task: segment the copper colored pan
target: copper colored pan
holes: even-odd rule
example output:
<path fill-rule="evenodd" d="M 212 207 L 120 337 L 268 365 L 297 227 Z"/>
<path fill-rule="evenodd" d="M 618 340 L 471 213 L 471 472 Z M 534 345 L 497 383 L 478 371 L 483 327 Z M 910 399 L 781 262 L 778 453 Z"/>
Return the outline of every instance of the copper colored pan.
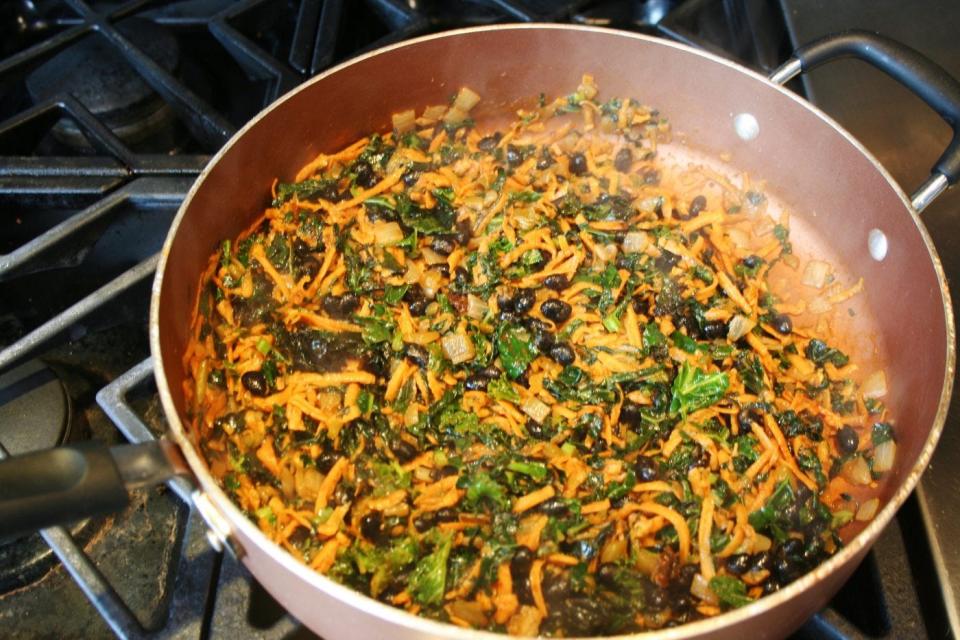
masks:
<path fill-rule="evenodd" d="M 235 506 L 215 482 L 183 428 L 182 363 L 200 274 L 222 238 L 235 236 L 265 209 L 272 179 L 288 180 L 319 152 L 336 150 L 371 130 L 384 130 L 394 112 L 443 102 L 462 85 L 483 95 L 476 120 L 506 112 L 540 93 L 566 95 L 585 72 L 593 74 L 604 95 L 634 96 L 668 114 L 678 141 L 672 153 L 718 159 L 765 182 L 767 191 L 791 211 L 796 251 L 829 257 L 842 271 L 865 278 L 867 287 L 852 316 L 840 312 L 835 320 L 847 335 L 860 337 L 853 348 L 859 360 L 884 365 L 892 388 L 885 401 L 898 421 L 898 455 L 890 481 L 881 492 L 882 511 L 832 559 L 780 591 L 740 610 L 657 633 L 659 638 L 773 638 L 785 636 L 824 605 L 849 576 L 917 483 L 942 430 L 953 381 L 954 325 L 943 269 L 917 213 L 960 175 L 960 146 L 955 139 L 913 202 L 861 145 L 827 116 L 778 85 L 794 75 L 835 57 L 851 55 L 867 60 L 912 88 L 953 126 L 960 120 L 960 86 L 938 67 L 901 45 L 864 33 L 843 34 L 803 49 L 770 80 L 724 60 L 680 45 L 635 34 L 578 26 L 524 25 L 461 30 L 417 39 L 371 53 L 329 70 L 279 100 L 240 131 L 214 158 L 187 196 L 166 240 L 154 285 L 149 334 L 160 394 L 175 446 L 109 452 L 61 450 L 27 456 L 0 464 L 0 535 L 125 505 L 121 480 L 134 481 L 162 467 L 189 475 L 196 488 L 194 503 L 211 527 L 211 540 L 234 551 L 259 581 L 299 620 L 325 638 L 492 637 L 418 617 L 363 596 L 312 571 L 268 539 Z"/>

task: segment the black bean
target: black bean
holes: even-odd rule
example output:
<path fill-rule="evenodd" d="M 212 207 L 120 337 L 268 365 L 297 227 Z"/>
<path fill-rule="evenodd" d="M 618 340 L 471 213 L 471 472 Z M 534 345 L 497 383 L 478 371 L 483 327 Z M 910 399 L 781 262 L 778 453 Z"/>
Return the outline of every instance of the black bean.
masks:
<path fill-rule="evenodd" d="M 575 352 L 567 343 L 556 343 L 549 348 L 548 353 L 549 357 L 560 364 L 565 365 L 572 364 L 575 360 Z"/>
<path fill-rule="evenodd" d="M 374 172 L 372 167 L 366 160 L 360 160 L 355 163 L 354 168 L 355 178 L 354 183 L 365 188 L 373 187 L 379 180 L 379 179 Z"/>
<path fill-rule="evenodd" d="M 743 428 L 748 428 L 751 422 L 759 426 L 763 426 L 764 422 L 763 411 L 760 407 L 755 404 L 749 404 L 741 409 L 738 415 L 738 421 Z"/>
<path fill-rule="evenodd" d="M 317 469 L 324 474 L 328 473 L 339 458 L 338 453 L 331 451 L 324 451 L 318 458 L 316 462 Z"/>
<path fill-rule="evenodd" d="M 406 357 L 421 368 L 427 366 L 429 362 L 429 352 L 422 346 L 414 344 L 407 344 L 405 348 Z"/>
<path fill-rule="evenodd" d="M 613 589 L 617 587 L 617 576 L 618 570 L 616 565 L 612 563 L 602 563 L 596 573 L 596 578 L 599 583 L 609 588 Z"/>
<path fill-rule="evenodd" d="M 767 551 L 763 551 L 751 557 L 751 571 L 755 571 L 768 570 L 772 568 L 773 560 L 773 556 Z"/>
<path fill-rule="evenodd" d="M 436 522 L 450 522 L 454 521 L 458 519 L 458 515 L 454 509 L 448 507 L 444 507 L 437 511 L 436 512 Z"/>
<path fill-rule="evenodd" d="M 470 219 L 464 219 L 458 221 L 455 226 L 454 239 L 455 237 L 457 243 L 461 246 L 466 246 L 472 237 L 472 231 Z"/>
<path fill-rule="evenodd" d="M 713 321 L 709 321 L 704 324 L 702 331 L 704 338 L 712 340 L 722 338 L 728 334 L 728 326 L 722 321 L 717 320 Z"/>
<path fill-rule="evenodd" d="M 499 311 L 502 312 L 512 313 L 514 310 L 514 296 L 503 293 L 497 295 L 497 306 Z"/>
<path fill-rule="evenodd" d="M 404 440 L 399 438 L 396 438 L 390 442 L 390 449 L 401 463 L 406 463 L 413 459 L 418 454 L 416 447 Z"/>
<path fill-rule="evenodd" d="M 634 472 L 638 480 L 642 482 L 650 482 L 656 480 L 659 474 L 658 463 L 652 458 L 642 455 L 637 458 L 634 464 Z"/>
<path fill-rule="evenodd" d="M 655 259 L 654 264 L 657 269 L 664 273 L 668 273 L 680 260 L 680 256 L 662 248 L 661 255 Z"/>
<path fill-rule="evenodd" d="M 622 147 L 617 153 L 614 160 L 614 167 L 619 171 L 624 173 L 629 171 L 632 165 L 633 159 L 633 155 L 631 149 L 628 147 Z"/>
<path fill-rule="evenodd" d="M 525 546 L 518 547 L 510 561 L 510 567 L 511 575 L 514 580 L 518 580 L 529 575 L 535 555 Z"/>
<path fill-rule="evenodd" d="M 674 598 L 672 608 L 678 611 L 684 611 L 690 609 L 693 604 L 693 600 L 690 596 L 685 594 L 682 594 Z"/>
<path fill-rule="evenodd" d="M 547 147 L 543 147 L 541 151 L 540 155 L 537 161 L 536 168 L 540 170 L 544 170 L 550 167 L 554 162 L 554 160 Z"/>
<path fill-rule="evenodd" d="M 425 298 L 422 298 L 409 303 L 409 311 L 412 315 L 417 317 L 422 316 L 426 313 L 426 310 L 430 303 L 430 301 Z"/>
<path fill-rule="evenodd" d="M 569 280 L 567 276 L 562 274 L 554 274 L 545 278 L 543 282 L 546 287 L 554 291 L 562 291 L 569 287 Z"/>
<path fill-rule="evenodd" d="M 534 332 L 532 341 L 535 347 L 542 353 L 547 352 L 555 343 L 555 336 L 549 332 Z"/>
<path fill-rule="evenodd" d="M 648 591 L 645 603 L 647 609 L 653 611 L 659 611 L 666 607 L 668 600 L 668 596 L 664 589 L 655 586 L 655 587 Z"/>
<path fill-rule="evenodd" d="M 485 137 L 480 140 L 477 145 L 480 150 L 488 153 L 494 150 L 502 137 L 501 132 L 496 132 L 493 134 Z"/>
<path fill-rule="evenodd" d="M 623 423 L 631 425 L 638 425 L 642 419 L 641 406 L 627 399 L 622 405 L 619 418 L 620 423 Z"/>
<path fill-rule="evenodd" d="M 422 172 L 417 170 L 409 169 L 402 174 L 401 179 L 405 186 L 409 188 L 414 186 L 418 181 L 421 176 Z"/>
<path fill-rule="evenodd" d="M 680 569 L 678 578 L 681 584 L 684 585 L 685 589 L 689 589 L 689 586 L 698 572 L 698 568 L 696 565 L 686 564 L 681 567 Z"/>
<path fill-rule="evenodd" d="M 813 495 L 812 490 L 804 484 L 799 483 L 796 491 L 797 497 L 798 502 L 802 504 L 809 500 Z"/>
<path fill-rule="evenodd" d="M 382 531 L 383 520 L 381 511 L 372 511 L 362 517 L 360 527 L 362 535 L 372 541 L 378 540 L 381 537 Z"/>
<path fill-rule="evenodd" d="M 647 299 L 640 296 L 636 296 L 632 299 L 631 304 L 634 312 L 638 314 L 649 315 L 650 307 L 649 302 Z"/>
<path fill-rule="evenodd" d="M 520 150 L 515 146 L 511 144 L 508 144 L 506 154 L 506 159 L 509 166 L 514 166 L 522 162 L 522 156 Z"/>
<path fill-rule="evenodd" d="M 701 195 L 697 195 L 690 203 L 688 211 L 689 217 L 693 218 L 698 216 L 706 206 L 707 202 L 705 196 Z"/>
<path fill-rule="evenodd" d="M 479 371 L 478 374 L 488 380 L 496 380 L 500 378 L 502 374 L 501 370 L 495 366 L 491 365 Z"/>
<path fill-rule="evenodd" d="M 329 295 L 324 298 L 322 305 L 325 312 L 332 317 L 341 318 L 348 316 L 359 308 L 360 302 L 359 297 L 352 293 L 347 293 L 340 296 Z"/>
<path fill-rule="evenodd" d="M 568 158 L 568 168 L 570 173 L 576 175 L 584 175 L 588 170 L 588 165 L 584 154 L 580 153 L 573 153 Z"/>
<path fill-rule="evenodd" d="M 537 507 L 539 511 L 549 516 L 561 516 L 568 512 L 568 506 L 562 499 L 556 498 L 552 498 L 542 503 Z"/>
<path fill-rule="evenodd" d="M 792 319 L 787 314 L 777 314 L 772 318 L 772 323 L 777 332 L 783 335 L 787 335 L 791 333 L 793 329 Z"/>
<path fill-rule="evenodd" d="M 763 260 L 758 256 L 754 255 L 750 255 L 742 259 L 742 264 L 748 269 L 754 269 L 758 267 L 762 264 Z"/>
<path fill-rule="evenodd" d="M 560 325 L 570 318 L 572 311 L 571 305 L 563 300 L 551 298 L 543 302 L 540 307 L 541 313 L 548 319 Z"/>
<path fill-rule="evenodd" d="M 461 266 L 457 266 L 454 273 L 453 285 L 460 289 L 464 289 L 472 283 L 472 279 L 469 271 Z"/>
<path fill-rule="evenodd" d="M 550 438 L 550 434 L 545 429 L 544 425 L 533 420 L 529 420 L 526 425 L 526 430 L 531 437 L 538 440 L 546 440 Z"/>
<path fill-rule="evenodd" d="M 435 523 L 434 512 L 425 512 L 413 520 L 414 527 L 420 534 L 432 528 Z"/>
<path fill-rule="evenodd" d="M 782 557 L 775 560 L 771 571 L 780 581 L 787 582 L 791 581 L 795 575 L 796 569 L 793 562 L 791 562 L 787 557 Z"/>
<path fill-rule="evenodd" d="M 750 556 L 747 554 L 734 554 L 726 558 L 724 563 L 727 571 L 734 575 L 738 576 L 746 573 L 750 566 Z"/>
<path fill-rule="evenodd" d="M 433 265 L 433 269 L 445 278 L 450 278 L 449 265 L 444 264 Z"/>
<path fill-rule="evenodd" d="M 447 464 L 443 466 L 440 470 L 440 475 L 443 477 L 448 477 L 452 475 L 458 475 L 459 471 L 454 465 Z"/>
<path fill-rule="evenodd" d="M 531 289 L 522 289 L 513 297 L 513 310 L 515 313 L 523 315 L 530 311 L 534 306 L 536 299 L 534 291 Z"/>
<path fill-rule="evenodd" d="M 771 577 L 763 583 L 762 591 L 763 595 L 769 595 L 778 591 L 781 587 L 780 583 L 775 579 Z"/>
<path fill-rule="evenodd" d="M 839 429 L 836 435 L 836 441 L 838 449 L 842 454 L 847 455 L 856 452 L 859 446 L 859 437 L 856 431 L 850 425 L 845 425 Z"/>
<path fill-rule="evenodd" d="M 253 396 L 264 397 L 269 394 L 270 388 L 265 375 L 259 371 L 251 371 L 244 373 L 241 377 L 241 381 L 243 385 Z"/>
<path fill-rule="evenodd" d="M 648 185 L 658 185 L 661 179 L 661 175 L 659 171 L 652 168 L 648 168 L 643 171 L 642 175 L 644 183 Z"/>
<path fill-rule="evenodd" d="M 790 538 L 783 544 L 782 549 L 784 554 L 789 557 L 798 557 L 803 553 L 804 545 L 802 541 L 796 538 Z"/>
<path fill-rule="evenodd" d="M 456 247 L 455 239 L 451 236 L 441 235 L 443 236 L 434 236 L 431 242 L 431 249 L 437 253 L 446 256 L 453 252 Z"/>
<path fill-rule="evenodd" d="M 472 391 L 477 391 L 486 390 L 489 383 L 489 380 L 478 374 L 474 374 L 466 378 L 464 385 L 466 389 Z"/>

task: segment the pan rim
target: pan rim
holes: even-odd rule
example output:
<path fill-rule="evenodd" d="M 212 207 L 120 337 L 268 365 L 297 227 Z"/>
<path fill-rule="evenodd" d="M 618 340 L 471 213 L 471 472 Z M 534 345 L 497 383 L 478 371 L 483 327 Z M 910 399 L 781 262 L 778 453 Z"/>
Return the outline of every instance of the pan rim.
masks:
<path fill-rule="evenodd" d="M 171 434 L 182 450 L 195 477 L 198 491 L 205 493 L 218 511 L 237 529 L 280 565 L 313 588 L 321 590 L 342 603 L 366 612 L 390 623 L 433 636 L 456 638 L 503 638 L 504 634 L 468 630 L 413 614 L 380 602 L 314 571 L 266 537 L 234 504 L 213 479 L 204 462 L 186 435 L 167 383 L 161 349 L 159 325 L 160 300 L 167 260 L 181 223 L 195 196 L 211 171 L 244 135 L 267 115 L 307 87 L 362 61 L 400 49 L 430 41 L 492 31 L 518 30 L 577 31 L 638 40 L 659 46 L 670 47 L 745 74 L 803 107 L 841 135 L 871 162 L 897 194 L 921 236 L 937 277 L 943 306 L 946 349 L 943 385 L 933 423 L 916 461 L 888 502 L 868 525 L 837 554 L 786 587 L 747 606 L 674 628 L 612 637 L 625 638 L 657 636 L 668 640 L 692 637 L 736 625 L 763 611 L 776 608 L 795 598 L 850 561 L 873 543 L 916 486 L 932 455 L 944 427 L 954 382 L 956 338 L 951 299 L 941 262 L 931 238 L 904 191 L 883 166 L 859 141 L 819 108 L 760 74 L 714 54 L 663 39 L 627 31 L 584 25 L 524 23 L 482 26 L 445 31 L 395 43 L 363 54 L 333 67 L 296 87 L 260 112 L 240 129 L 210 160 L 187 193 L 171 225 L 161 251 L 152 287 L 149 320 L 149 335 L 156 383 Z"/>

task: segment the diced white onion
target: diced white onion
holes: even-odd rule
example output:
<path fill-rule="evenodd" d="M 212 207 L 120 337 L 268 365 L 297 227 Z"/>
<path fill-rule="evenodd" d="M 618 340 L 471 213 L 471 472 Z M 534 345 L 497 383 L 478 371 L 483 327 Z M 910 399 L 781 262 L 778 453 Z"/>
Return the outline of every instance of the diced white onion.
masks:
<path fill-rule="evenodd" d="M 411 403 L 408 406 L 403 415 L 404 421 L 405 426 L 410 427 L 417 423 L 419 416 L 419 412 L 418 408 L 416 404 Z"/>
<path fill-rule="evenodd" d="M 743 230 L 736 228 L 728 228 L 727 233 L 728 237 L 734 246 L 741 249 L 746 249 L 750 243 L 749 235 Z"/>
<path fill-rule="evenodd" d="M 443 121 L 448 124 L 455 125 L 460 123 L 467 119 L 468 114 L 462 110 L 452 106 L 446 113 L 443 118 Z"/>
<path fill-rule="evenodd" d="M 393 244 L 403 240 L 403 231 L 397 222 L 377 221 L 373 224 L 373 230 L 375 241 L 380 246 Z"/>
<path fill-rule="evenodd" d="M 807 307 L 808 311 L 815 314 L 821 314 L 827 312 L 832 308 L 832 304 L 826 299 L 822 297 L 816 297 L 810 301 Z"/>
<path fill-rule="evenodd" d="M 709 587 L 709 582 L 702 574 L 698 573 L 694 576 L 690 589 L 690 593 L 708 604 L 718 604 L 718 600 L 717 596 Z"/>
<path fill-rule="evenodd" d="M 873 458 L 873 470 L 877 472 L 886 472 L 893 468 L 896 452 L 896 443 L 891 439 L 876 446 Z"/>
<path fill-rule="evenodd" d="M 472 342 L 468 337 L 463 334 L 455 333 L 444 335 L 441 341 L 442 348 L 447 358 L 454 364 L 460 364 L 474 358 L 475 354 L 475 350 Z"/>
<path fill-rule="evenodd" d="M 770 538 L 766 536 L 758 533 L 755 537 L 753 545 L 753 552 L 757 553 L 769 550 L 772 546 L 772 542 Z"/>
<path fill-rule="evenodd" d="M 617 249 L 616 245 L 610 244 L 608 245 L 599 244 L 595 245 L 594 256 L 600 263 L 605 263 L 615 259 L 617 253 Z"/>
<path fill-rule="evenodd" d="M 411 131 L 415 125 L 415 111 L 412 109 L 401 112 L 392 115 L 392 122 L 394 130 L 401 134 Z"/>
<path fill-rule="evenodd" d="M 649 243 L 649 238 L 646 232 L 640 231 L 634 231 L 626 234 L 622 245 L 625 253 L 639 253 L 645 250 Z"/>
<path fill-rule="evenodd" d="M 534 397 L 531 397 L 525 400 L 521 406 L 522 411 L 539 424 L 549 415 L 550 411 L 549 406 L 540 400 Z"/>
<path fill-rule="evenodd" d="M 485 316 L 488 311 L 488 305 L 479 297 L 472 294 L 468 294 L 467 299 L 467 308 L 466 313 L 468 317 L 479 320 Z"/>
<path fill-rule="evenodd" d="M 437 270 L 430 270 L 425 272 L 421 275 L 420 282 L 425 297 L 432 300 L 436 295 L 444 277 Z"/>
<path fill-rule="evenodd" d="M 803 284 L 819 289 L 823 288 L 831 271 L 831 265 L 826 262 L 818 260 L 810 260 L 805 268 L 802 280 Z"/>
<path fill-rule="evenodd" d="M 422 117 L 427 120 L 435 121 L 441 119 L 448 108 L 444 105 L 433 105 L 425 108 Z"/>
<path fill-rule="evenodd" d="M 728 325 L 728 338 L 730 341 L 734 341 L 738 340 L 747 334 L 756 326 L 755 322 L 741 314 L 738 314 L 732 318 Z"/>
<path fill-rule="evenodd" d="M 420 249 L 425 262 L 431 265 L 444 264 L 448 261 L 446 257 L 428 247 L 424 247 Z"/>
<path fill-rule="evenodd" d="M 879 507 L 879 499 L 873 498 L 861 504 L 854 518 L 859 521 L 869 521 L 874 517 Z"/>
<path fill-rule="evenodd" d="M 454 102 L 453 107 L 465 112 L 469 112 L 480 100 L 480 95 L 473 91 L 467 87 L 462 87 L 459 91 Z"/>
<path fill-rule="evenodd" d="M 858 455 L 845 464 L 842 470 L 843 477 L 852 483 L 858 485 L 868 485 L 872 480 L 869 467 L 863 457 Z"/>
<path fill-rule="evenodd" d="M 607 563 L 616 562 L 627 557 L 628 545 L 628 540 L 626 536 L 619 536 L 608 542 L 602 549 L 600 559 L 602 563 Z"/>
<path fill-rule="evenodd" d="M 422 275 L 422 268 L 418 262 L 410 261 L 409 260 L 407 270 L 404 276 L 404 282 L 408 284 L 417 283 Z"/>
<path fill-rule="evenodd" d="M 861 392 L 864 398 L 879 398 L 887 395 L 887 386 L 885 372 L 881 369 L 872 374 L 866 379 L 861 387 Z"/>

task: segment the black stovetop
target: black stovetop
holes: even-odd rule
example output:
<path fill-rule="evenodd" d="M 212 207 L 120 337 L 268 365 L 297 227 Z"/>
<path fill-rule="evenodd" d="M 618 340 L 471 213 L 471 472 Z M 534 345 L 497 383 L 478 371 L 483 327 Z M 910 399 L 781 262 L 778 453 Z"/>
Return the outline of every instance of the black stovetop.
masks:
<path fill-rule="evenodd" d="M 676 39 L 720 53 L 766 73 L 786 59 L 794 45 L 849 26 L 874 29 L 921 49 L 960 78 L 960 6 L 937 1 L 849 0 L 511 0 L 203 0 L 84 3 L 79 0 L 14 0 L 0 4 L 0 449 L 15 453 L 65 442 L 141 440 L 161 435 L 165 426 L 152 380 L 146 326 L 150 276 L 167 228 L 184 194 L 211 154 L 260 109 L 309 76 L 360 52 L 416 35 L 460 26 L 515 21 L 566 21 L 624 28 Z M 214 553 L 205 540 L 203 524 L 184 499 L 189 488 L 183 482 L 138 494 L 124 513 L 0 544 L 0 636 L 24 638 L 160 637 L 164 638 L 309 637 L 231 557 Z M 953 545 L 960 502 L 960 409 L 955 398 L 940 447 L 921 485 L 835 600 L 792 637 L 799 639 L 941 638 L 959 635 L 960 554 Z M 795 85 L 857 136 L 908 190 L 921 182 L 950 133 L 920 102 L 880 74 L 843 61 L 820 70 Z M 960 278 L 960 256 L 953 249 L 960 234 L 960 188 L 941 198 L 923 214 L 951 280 Z"/>

